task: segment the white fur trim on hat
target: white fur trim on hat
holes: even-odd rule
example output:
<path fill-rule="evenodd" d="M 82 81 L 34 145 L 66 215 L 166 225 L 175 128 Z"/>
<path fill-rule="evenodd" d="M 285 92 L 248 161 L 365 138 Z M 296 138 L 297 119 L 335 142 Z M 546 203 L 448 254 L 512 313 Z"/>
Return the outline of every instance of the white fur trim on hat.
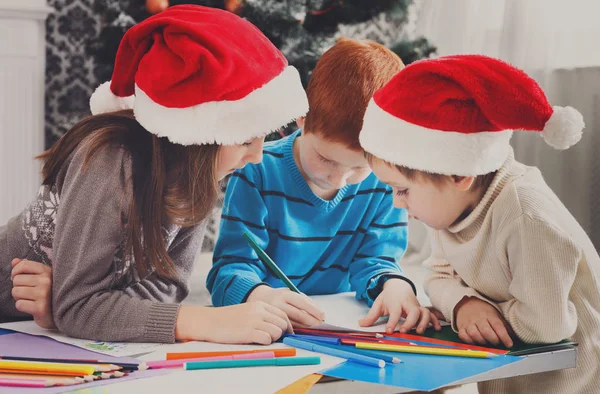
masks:
<path fill-rule="evenodd" d="M 110 89 L 111 80 L 98 86 L 91 96 L 90 99 L 90 105 L 91 113 L 95 115 L 96 114 L 119 111 L 133 108 L 134 96 L 122 97 L 117 97 Z"/>
<path fill-rule="evenodd" d="M 475 176 L 490 173 L 500 168 L 509 154 L 512 131 L 488 132 L 480 132 L 471 134 L 449 131 L 442 131 L 430 129 L 407 122 L 392 115 L 383 110 L 371 99 L 366 112 L 362 129 L 359 139 L 364 150 L 387 162 L 417 170 L 438 174 L 465 176 Z"/>
<path fill-rule="evenodd" d="M 161 137 L 167 137 L 171 142 L 184 145 L 217 143 L 223 145 L 241 144 L 255 138 L 265 136 L 308 112 L 308 101 L 297 70 L 289 65 L 282 73 L 263 86 L 241 99 L 234 101 L 209 102 L 186 108 L 170 108 L 157 104 L 136 85 L 135 90 L 134 114 L 139 123 L 150 132 Z"/>
<path fill-rule="evenodd" d="M 582 138 L 582 131 L 585 126 L 582 114 L 574 108 L 567 106 L 568 107 L 553 106 L 553 113 L 546 123 L 542 132 L 542 136 L 547 144 L 556 149 L 563 150 L 575 145 Z"/>

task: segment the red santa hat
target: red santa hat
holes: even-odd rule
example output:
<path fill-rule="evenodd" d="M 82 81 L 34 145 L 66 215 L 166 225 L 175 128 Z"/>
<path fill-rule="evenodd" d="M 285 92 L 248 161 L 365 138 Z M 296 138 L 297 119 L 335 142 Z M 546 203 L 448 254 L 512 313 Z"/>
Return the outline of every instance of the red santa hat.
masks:
<path fill-rule="evenodd" d="M 155 135 L 166 137 L 172 142 L 184 145 L 214 143 L 228 145 L 239 144 L 274 131 L 307 112 L 308 102 L 297 70 L 289 65 L 282 54 L 255 26 L 230 12 L 201 6 L 186 5 L 172 7 L 139 23 L 127 31 L 121 42 L 117 53 L 112 80 L 99 86 L 90 99 L 91 112 L 96 114 L 133 108 L 135 117 L 142 126 Z"/>
<path fill-rule="evenodd" d="M 582 115 L 572 107 L 551 106 L 539 85 L 524 72 L 500 60 L 480 55 L 457 55 L 419 61 L 404 68 L 385 86 L 376 92 L 366 111 L 359 142 L 366 151 L 388 162 L 414 169 L 439 174 L 467 176 L 483 175 L 499 169 L 509 154 L 509 143 L 513 130 L 539 131 L 547 143 L 557 149 L 566 149 L 580 140 L 584 126 Z"/>

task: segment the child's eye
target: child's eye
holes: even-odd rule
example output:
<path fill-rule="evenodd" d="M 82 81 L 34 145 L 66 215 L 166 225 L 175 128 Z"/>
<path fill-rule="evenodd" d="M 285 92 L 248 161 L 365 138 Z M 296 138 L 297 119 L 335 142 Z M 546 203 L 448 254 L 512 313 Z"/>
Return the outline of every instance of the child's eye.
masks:
<path fill-rule="evenodd" d="M 249 142 L 244 142 L 242 145 L 242 146 L 247 147 L 251 145 L 252 143 L 252 141 L 247 141 Z"/>
<path fill-rule="evenodd" d="M 322 162 L 327 163 L 331 163 L 331 160 L 328 159 L 320 155 L 319 154 L 319 158 Z"/>
<path fill-rule="evenodd" d="M 408 189 L 403 189 L 401 190 L 396 190 L 396 195 L 399 196 L 404 196 L 408 194 Z"/>

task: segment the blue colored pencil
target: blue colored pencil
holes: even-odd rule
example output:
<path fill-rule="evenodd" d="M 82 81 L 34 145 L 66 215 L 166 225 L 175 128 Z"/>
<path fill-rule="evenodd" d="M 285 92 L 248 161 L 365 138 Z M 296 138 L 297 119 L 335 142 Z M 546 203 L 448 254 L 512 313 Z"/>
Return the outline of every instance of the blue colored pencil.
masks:
<path fill-rule="evenodd" d="M 401 362 L 400 358 L 394 356 L 377 353 L 374 353 L 374 351 L 363 349 L 357 349 L 356 347 L 345 345 L 339 345 L 327 344 L 323 343 L 322 346 L 334 348 L 339 348 L 345 351 L 361 355 L 366 356 L 372 357 L 384 360 L 385 362 L 390 363 L 396 364 Z"/>
<path fill-rule="evenodd" d="M 346 359 L 349 361 L 360 363 L 371 366 L 382 368 L 385 366 L 385 361 L 380 358 L 366 356 L 351 352 L 331 346 L 320 345 L 312 342 L 294 338 L 284 337 L 283 343 L 293 347 L 325 354 Z"/>
<path fill-rule="evenodd" d="M 288 366 L 311 365 L 317 365 L 321 362 L 320 357 L 286 357 L 282 358 L 262 359 L 234 360 L 228 360 L 204 362 L 190 362 L 184 363 L 184 369 L 187 370 L 210 369 L 229 368 L 251 367 L 262 366 Z"/>

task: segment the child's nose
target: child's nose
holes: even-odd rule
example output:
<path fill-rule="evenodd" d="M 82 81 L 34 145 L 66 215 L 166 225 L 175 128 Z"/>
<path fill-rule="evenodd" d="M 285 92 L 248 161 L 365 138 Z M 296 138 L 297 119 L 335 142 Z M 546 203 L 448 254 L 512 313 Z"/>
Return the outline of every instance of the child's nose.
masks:
<path fill-rule="evenodd" d="M 345 173 L 336 171 L 336 172 L 331 173 L 328 178 L 328 183 L 333 187 L 337 189 L 339 189 L 345 186 L 346 186 L 348 176 Z"/>
<path fill-rule="evenodd" d="M 247 162 L 254 164 L 259 164 L 262 160 L 263 157 L 262 150 L 259 151 L 248 155 L 247 158 Z"/>

